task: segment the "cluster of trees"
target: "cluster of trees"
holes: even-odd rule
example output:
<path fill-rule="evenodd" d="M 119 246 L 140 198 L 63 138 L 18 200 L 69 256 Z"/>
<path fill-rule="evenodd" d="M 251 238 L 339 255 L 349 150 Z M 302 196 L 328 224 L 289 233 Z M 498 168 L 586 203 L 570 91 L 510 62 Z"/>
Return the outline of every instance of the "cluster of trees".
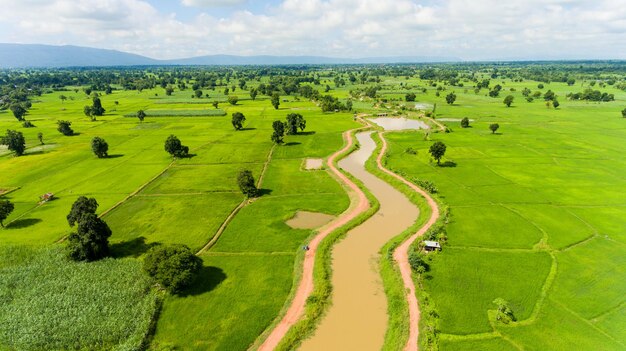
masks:
<path fill-rule="evenodd" d="M 341 102 L 338 98 L 330 95 L 324 95 L 319 98 L 319 105 L 323 112 L 342 111 L 351 111 L 353 106 L 352 100 L 348 99 L 345 104 Z"/>
<path fill-rule="evenodd" d="M 299 130 L 301 133 L 306 127 L 306 121 L 301 114 L 291 113 L 286 116 L 286 121 L 284 122 L 277 120 L 272 123 L 273 132 L 271 136 L 271 140 L 276 144 L 283 144 L 283 139 L 285 134 L 292 135 L 298 134 Z"/>
<path fill-rule="evenodd" d="M 597 90 L 594 90 L 590 88 L 586 88 L 583 92 L 575 93 L 570 93 L 565 96 L 572 100 L 582 100 L 602 102 L 615 101 L 614 94 L 611 94 Z"/>

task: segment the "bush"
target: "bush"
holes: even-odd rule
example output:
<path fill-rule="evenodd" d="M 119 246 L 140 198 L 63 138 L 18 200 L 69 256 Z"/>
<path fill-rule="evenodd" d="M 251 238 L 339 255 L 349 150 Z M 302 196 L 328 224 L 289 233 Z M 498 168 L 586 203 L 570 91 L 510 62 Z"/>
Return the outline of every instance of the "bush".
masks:
<path fill-rule="evenodd" d="M 470 124 L 470 122 L 468 118 L 469 117 L 464 117 L 461 121 L 461 127 L 464 128 L 468 128 Z"/>
<path fill-rule="evenodd" d="M 415 250 L 411 250 L 408 260 L 411 267 L 415 272 L 421 272 L 419 271 L 425 272 L 429 270 L 429 266 L 427 262 L 426 263 L 426 258 L 424 254 L 420 252 Z"/>
<path fill-rule="evenodd" d="M 418 151 L 411 147 L 410 147 L 405 150 L 406 154 L 417 155 Z"/>
<path fill-rule="evenodd" d="M 25 120 L 22 124 L 23 127 L 26 128 L 31 128 L 36 126 L 31 122 L 27 120 Z"/>
<path fill-rule="evenodd" d="M 164 288 L 170 292 L 175 294 L 180 292 L 194 281 L 196 275 L 202 267 L 202 260 L 198 256 L 194 255 L 188 247 L 184 245 L 164 245 L 154 247 L 148 251 L 144 260 L 144 270 L 160 284 Z"/>

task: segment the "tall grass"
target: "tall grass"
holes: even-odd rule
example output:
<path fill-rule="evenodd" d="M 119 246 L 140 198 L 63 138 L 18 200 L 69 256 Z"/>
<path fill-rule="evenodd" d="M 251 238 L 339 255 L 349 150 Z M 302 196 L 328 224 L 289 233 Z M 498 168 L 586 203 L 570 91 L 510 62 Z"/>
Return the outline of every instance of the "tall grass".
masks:
<path fill-rule="evenodd" d="M 36 350 L 137 350 L 141 348 L 157 306 L 157 294 L 151 288 L 150 280 L 142 272 L 140 262 L 133 259 L 108 259 L 91 263 L 77 263 L 68 261 L 59 247 L 36 249 L 21 247 L 5 247 L 0 250 L 0 323 L 0 349 Z"/>

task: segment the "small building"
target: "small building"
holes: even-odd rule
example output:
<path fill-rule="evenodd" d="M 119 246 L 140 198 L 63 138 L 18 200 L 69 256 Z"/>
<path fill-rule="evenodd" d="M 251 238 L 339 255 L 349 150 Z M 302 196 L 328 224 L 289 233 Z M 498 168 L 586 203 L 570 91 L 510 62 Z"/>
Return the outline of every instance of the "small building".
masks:
<path fill-rule="evenodd" d="M 378 113 L 377 116 L 380 117 L 386 117 L 389 115 L 386 113 Z"/>
<path fill-rule="evenodd" d="M 430 241 L 426 240 L 425 242 L 424 240 L 424 250 L 427 251 L 439 251 L 441 250 L 441 246 L 439 242 L 434 241 Z"/>
<path fill-rule="evenodd" d="M 45 194 L 40 196 L 40 200 L 42 203 L 50 201 L 54 199 L 54 194 L 52 193 L 47 193 Z"/>

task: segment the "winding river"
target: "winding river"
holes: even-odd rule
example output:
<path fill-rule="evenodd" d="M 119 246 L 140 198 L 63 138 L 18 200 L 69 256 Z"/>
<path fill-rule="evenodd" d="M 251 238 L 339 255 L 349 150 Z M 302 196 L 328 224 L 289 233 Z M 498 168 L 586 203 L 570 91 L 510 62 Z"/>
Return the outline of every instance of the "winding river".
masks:
<path fill-rule="evenodd" d="M 383 344 L 388 319 L 386 298 L 378 269 L 379 251 L 384 244 L 413 224 L 419 214 L 418 209 L 404 195 L 387 183 L 366 171 L 365 164 L 376 148 L 371 131 L 358 133 L 356 136 L 360 144 L 360 148 L 339 162 L 339 166 L 361 181 L 379 201 L 380 205 L 379 211 L 360 225 L 349 231 L 344 239 L 334 246 L 332 257 L 333 274 L 332 279 L 333 290 L 331 306 L 311 337 L 303 342 L 300 350 L 380 350 Z"/>

